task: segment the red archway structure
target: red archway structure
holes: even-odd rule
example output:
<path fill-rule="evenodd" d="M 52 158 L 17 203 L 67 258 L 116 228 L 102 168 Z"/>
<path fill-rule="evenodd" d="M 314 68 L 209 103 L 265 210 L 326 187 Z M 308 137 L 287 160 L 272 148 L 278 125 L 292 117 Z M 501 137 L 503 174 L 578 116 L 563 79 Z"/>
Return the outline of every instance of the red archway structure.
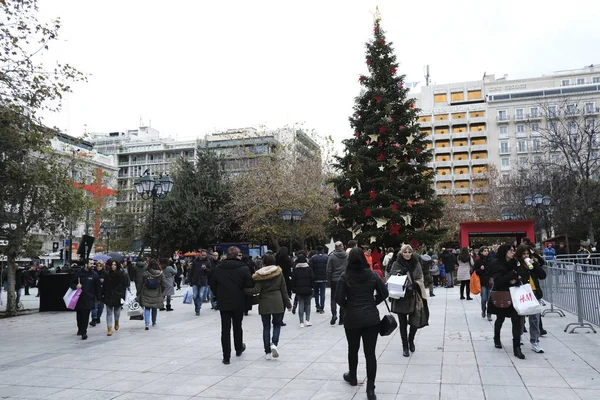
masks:
<path fill-rule="evenodd" d="M 471 222 L 466 222 L 460 223 L 460 247 L 469 246 L 470 242 L 470 237 L 501 236 L 513 236 L 518 243 L 522 237 L 528 237 L 535 241 L 534 220 L 508 220 L 506 221 L 493 221 Z"/>

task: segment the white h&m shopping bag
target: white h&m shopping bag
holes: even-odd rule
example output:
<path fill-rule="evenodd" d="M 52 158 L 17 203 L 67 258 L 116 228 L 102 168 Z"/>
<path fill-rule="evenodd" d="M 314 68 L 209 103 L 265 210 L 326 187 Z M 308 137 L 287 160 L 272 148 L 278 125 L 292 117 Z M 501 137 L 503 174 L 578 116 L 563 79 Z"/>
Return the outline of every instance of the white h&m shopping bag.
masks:
<path fill-rule="evenodd" d="M 523 316 L 532 315 L 538 314 L 542 312 L 542 308 L 540 304 L 534 294 L 530 284 L 524 284 L 519 286 L 514 286 L 509 288 L 513 304 L 512 304 L 515 309 L 519 315 Z"/>

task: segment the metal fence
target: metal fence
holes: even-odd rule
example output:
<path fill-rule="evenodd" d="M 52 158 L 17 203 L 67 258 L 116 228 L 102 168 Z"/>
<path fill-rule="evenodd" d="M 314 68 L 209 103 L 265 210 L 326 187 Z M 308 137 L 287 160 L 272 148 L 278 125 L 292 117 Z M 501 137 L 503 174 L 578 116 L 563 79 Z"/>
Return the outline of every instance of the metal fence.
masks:
<path fill-rule="evenodd" d="M 568 254 L 558 255 L 555 257 L 556 261 L 559 261 L 585 265 L 589 266 L 593 266 L 595 268 L 600 268 L 600 253 L 583 253 L 579 254 Z"/>
<path fill-rule="evenodd" d="M 554 313 L 564 317 L 563 310 L 577 315 L 578 321 L 566 325 L 565 332 L 571 328 L 571 333 L 580 328 L 589 328 L 596 334 L 596 330 L 592 324 L 600 327 L 600 266 L 593 266 L 589 264 L 578 264 L 561 260 L 547 261 L 547 279 L 539 281 L 544 294 L 544 299 L 548 301 L 551 306 L 549 310 L 545 310 L 542 315 L 546 315 Z"/>

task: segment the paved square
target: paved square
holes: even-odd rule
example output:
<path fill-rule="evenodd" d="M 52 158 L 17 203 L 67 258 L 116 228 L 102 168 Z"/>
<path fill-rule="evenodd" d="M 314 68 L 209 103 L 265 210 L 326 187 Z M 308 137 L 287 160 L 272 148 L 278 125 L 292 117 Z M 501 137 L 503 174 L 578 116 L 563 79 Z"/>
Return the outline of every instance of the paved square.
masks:
<path fill-rule="evenodd" d="M 204 304 L 201 317 L 195 317 L 192 306 L 183 304 L 179 296 L 173 303 L 175 312 L 159 312 L 158 327 L 145 332 L 143 322 L 123 320 L 119 331 L 111 337 L 106 337 L 105 316 L 102 324 L 88 329 L 89 339 L 84 342 L 76 334 L 75 313 L 36 313 L 0 321 L 0 398 L 21 399 L 235 399 L 366 399 L 365 384 L 350 388 L 341 378 L 347 367 L 346 358 L 347 345 L 342 327 L 329 325 L 330 314 L 312 314 L 313 327 L 299 328 L 298 317 L 287 312 L 280 340 L 280 358 L 270 361 L 263 360 L 261 321 L 255 308 L 244 320 L 244 339 L 248 350 L 240 357 L 232 357 L 231 365 L 226 366 L 221 363 L 219 315 Z M 564 325 L 577 319 L 571 314 L 564 318 L 553 315 L 544 318 L 544 327 L 550 332 L 541 341 L 546 354 L 535 354 L 529 349 L 527 333 L 523 350 L 527 360 L 518 360 L 511 354 L 510 321 L 506 322 L 502 333 L 507 349 L 497 350 L 492 344 L 493 325 L 480 316 L 479 297 L 472 301 L 459 301 L 458 289 L 438 289 L 430 302 L 431 313 L 430 326 L 419 331 L 416 341 L 416 352 L 409 358 L 403 358 L 399 333 L 378 340 L 378 370 L 376 388 L 378 399 L 432 400 L 437 399 L 520 399 L 600 400 L 600 336 L 583 330 L 573 334 L 563 333 Z M 23 296 L 26 308 L 38 307 L 35 288 L 30 296 Z M 365 363 L 361 354 L 359 364 L 359 381 L 365 381 Z"/>

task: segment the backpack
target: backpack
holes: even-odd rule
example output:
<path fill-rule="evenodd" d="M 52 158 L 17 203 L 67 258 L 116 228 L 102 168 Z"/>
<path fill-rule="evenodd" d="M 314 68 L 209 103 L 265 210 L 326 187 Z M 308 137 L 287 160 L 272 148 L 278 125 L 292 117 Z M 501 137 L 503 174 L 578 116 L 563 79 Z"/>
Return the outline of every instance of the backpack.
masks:
<path fill-rule="evenodd" d="M 145 283 L 147 288 L 153 290 L 158 289 L 159 283 L 159 279 L 157 278 L 153 278 L 149 277 L 146 279 L 146 283 Z"/>

